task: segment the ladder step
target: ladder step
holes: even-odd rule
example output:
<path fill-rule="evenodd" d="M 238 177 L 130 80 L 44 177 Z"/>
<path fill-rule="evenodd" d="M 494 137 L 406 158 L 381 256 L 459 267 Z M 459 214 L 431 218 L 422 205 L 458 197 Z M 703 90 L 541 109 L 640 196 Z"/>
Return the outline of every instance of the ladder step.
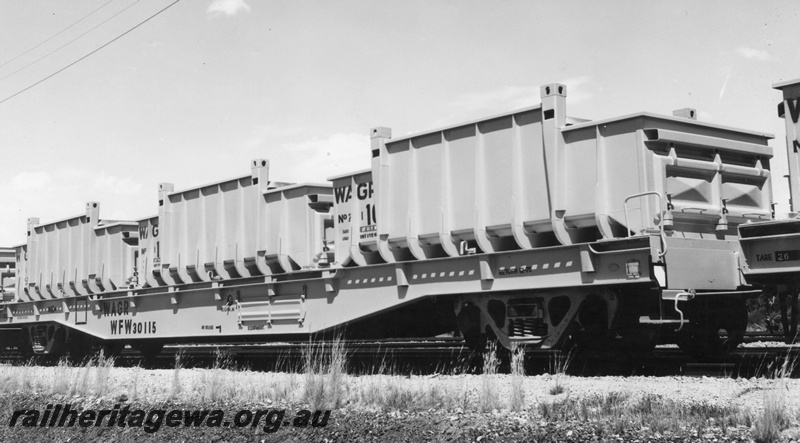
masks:
<path fill-rule="evenodd" d="M 653 319 L 647 316 L 641 316 L 639 320 L 639 324 L 653 324 L 657 325 L 666 324 L 676 324 L 687 323 L 690 321 L 685 319 L 684 320 L 670 319 Z"/>

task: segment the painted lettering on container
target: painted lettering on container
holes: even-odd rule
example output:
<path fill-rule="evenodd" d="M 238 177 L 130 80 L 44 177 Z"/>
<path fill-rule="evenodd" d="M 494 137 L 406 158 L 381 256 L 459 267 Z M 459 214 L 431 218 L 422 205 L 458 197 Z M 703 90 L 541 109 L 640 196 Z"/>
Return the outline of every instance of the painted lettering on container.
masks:
<path fill-rule="evenodd" d="M 798 100 L 794 99 L 795 100 L 786 100 L 786 103 L 788 106 L 789 113 L 791 118 L 794 123 L 798 123 L 800 119 L 800 104 Z"/>
<path fill-rule="evenodd" d="M 352 197 L 352 185 L 334 188 L 335 203 L 347 203 Z M 365 200 L 373 197 L 373 185 L 371 181 L 366 183 L 361 183 L 356 185 L 356 195 L 359 200 Z"/>
<path fill-rule="evenodd" d="M 154 224 L 148 228 L 147 226 L 139 226 L 139 237 L 143 240 L 148 238 L 152 233 L 152 237 L 158 237 L 159 230 L 157 224 Z"/>
<path fill-rule="evenodd" d="M 359 201 L 359 209 L 360 213 L 357 215 L 359 222 L 358 239 L 363 240 L 377 237 L 377 211 L 373 200 L 374 189 L 372 181 L 368 182 L 344 186 L 334 189 L 335 202 L 340 205 L 341 208 L 354 197 Z M 349 212 L 342 212 L 337 215 L 337 224 L 340 226 L 339 231 L 339 238 L 343 241 L 349 241 L 355 233 L 355 229 L 351 232 L 350 224 L 353 220 L 353 214 Z"/>

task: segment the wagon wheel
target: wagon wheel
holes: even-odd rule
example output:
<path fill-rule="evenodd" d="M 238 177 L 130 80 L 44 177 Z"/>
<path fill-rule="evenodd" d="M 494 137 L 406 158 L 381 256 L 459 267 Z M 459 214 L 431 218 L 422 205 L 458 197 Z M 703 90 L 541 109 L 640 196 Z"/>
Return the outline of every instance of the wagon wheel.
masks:
<path fill-rule="evenodd" d="M 159 356 L 162 351 L 164 346 L 163 342 L 147 340 L 141 342 L 134 345 L 134 348 L 139 351 L 142 356 L 144 360 L 151 363 Z"/>
<path fill-rule="evenodd" d="M 117 340 L 113 341 L 109 340 L 105 340 L 100 344 L 100 348 L 105 358 L 115 358 L 119 356 L 122 352 L 125 346 L 124 342 Z"/>
<path fill-rule="evenodd" d="M 93 341 L 89 336 L 77 331 L 71 330 L 67 342 L 67 352 L 71 361 L 74 363 L 80 364 L 84 363 L 87 358 L 92 355 Z"/>
<path fill-rule="evenodd" d="M 723 356 L 738 346 L 742 342 L 747 325 L 747 311 L 745 302 L 741 300 L 729 300 L 722 303 L 710 303 L 706 305 L 705 309 L 699 310 L 690 319 L 691 323 L 686 326 L 686 331 L 678 335 L 677 344 L 685 353 L 698 358 L 710 358 Z"/>

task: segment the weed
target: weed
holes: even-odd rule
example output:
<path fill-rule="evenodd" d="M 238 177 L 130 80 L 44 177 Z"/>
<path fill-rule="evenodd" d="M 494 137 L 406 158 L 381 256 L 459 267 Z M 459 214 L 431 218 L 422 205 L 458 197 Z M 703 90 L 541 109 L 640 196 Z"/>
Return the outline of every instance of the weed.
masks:
<path fill-rule="evenodd" d="M 215 402 L 221 400 L 227 396 L 233 396 L 225 391 L 235 390 L 235 385 L 230 385 L 228 382 L 233 365 L 233 361 L 230 355 L 217 348 L 215 351 L 215 356 L 214 363 L 211 368 L 202 372 L 200 379 L 202 385 L 200 395 L 203 400 Z"/>
<path fill-rule="evenodd" d="M 779 388 L 773 388 L 765 391 L 763 399 L 763 409 L 760 414 L 755 417 L 752 435 L 755 441 L 760 443 L 777 442 L 781 431 L 787 427 L 789 423 L 789 417 L 785 409 L 785 398 Z"/>
<path fill-rule="evenodd" d="M 604 433 L 622 435 L 626 429 L 636 429 L 647 428 L 654 432 L 662 433 L 669 432 L 676 433 L 688 428 L 700 431 L 709 424 L 720 424 L 725 427 L 736 426 L 747 422 L 746 416 L 733 407 L 705 403 L 695 404 L 684 404 L 655 395 L 650 394 L 634 397 L 627 393 L 619 392 L 610 392 L 605 395 L 594 395 L 579 399 L 568 396 L 552 402 L 543 402 L 538 405 L 537 411 L 542 418 L 548 421 L 576 421 L 597 423 L 595 431 L 599 435 Z"/>
<path fill-rule="evenodd" d="M 176 400 L 181 391 L 180 373 L 182 368 L 182 364 L 181 362 L 182 356 L 182 352 L 175 353 L 175 361 L 172 380 L 169 397 Z"/>
<path fill-rule="evenodd" d="M 95 361 L 96 366 L 95 373 L 95 395 L 100 396 L 106 395 L 108 392 L 108 383 L 111 369 L 114 367 L 115 359 L 114 357 L 107 357 L 106 358 L 102 351 Z"/>
<path fill-rule="evenodd" d="M 558 395 L 564 392 L 565 388 L 564 387 L 560 382 L 560 377 L 555 379 L 554 384 L 550 387 L 549 391 L 548 391 L 550 395 Z"/>
<path fill-rule="evenodd" d="M 496 383 L 496 374 L 500 363 L 497 355 L 495 343 L 491 342 L 487 345 L 487 350 L 483 356 L 483 372 L 481 378 L 481 396 L 479 400 L 479 409 L 482 411 L 491 411 L 499 408 L 500 399 Z"/>
<path fill-rule="evenodd" d="M 141 366 L 135 366 L 132 371 L 133 373 L 131 377 L 131 400 L 134 401 L 140 400 L 139 384 L 139 380 L 142 369 Z"/>
<path fill-rule="evenodd" d="M 462 409 L 462 411 L 470 409 L 469 391 L 466 378 L 461 379 L 447 380 L 443 387 L 443 407 L 448 410 Z"/>
<path fill-rule="evenodd" d="M 343 391 L 344 377 L 346 373 L 346 355 L 343 341 L 339 335 L 332 340 L 328 346 L 324 343 L 316 345 L 310 343 L 303 349 L 304 374 L 305 382 L 303 390 L 303 399 L 313 409 L 318 409 L 323 407 L 334 408 L 341 406 L 343 399 Z"/>
<path fill-rule="evenodd" d="M 512 346 L 511 353 L 511 388 L 510 409 L 516 411 L 524 410 L 525 402 L 524 380 L 525 374 L 524 362 L 525 358 L 525 351 L 523 347 Z"/>
<path fill-rule="evenodd" d="M 570 366 L 575 356 L 575 348 L 571 348 L 568 352 L 559 351 L 555 351 L 549 355 L 549 371 L 554 377 L 554 383 L 549 390 L 550 395 L 558 395 L 564 392 L 565 388 L 562 383 L 562 380 Z"/>
<path fill-rule="evenodd" d="M 382 405 L 385 408 L 400 410 L 412 409 L 412 405 L 416 404 L 416 395 L 412 390 L 403 386 L 402 382 L 395 377 L 390 377 L 384 387 L 384 394 L 382 397 Z"/>
<path fill-rule="evenodd" d="M 791 377 L 798 364 L 797 357 L 790 357 L 793 346 L 789 350 L 781 365 L 767 372 L 767 376 L 775 380 L 772 388 L 764 391 L 763 398 L 763 407 L 759 414 L 753 418 L 753 425 L 752 436 L 755 441 L 761 443 L 775 442 L 779 440 L 780 433 L 790 425 L 790 417 L 786 410 L 784 392 L 786 388 L 785 380 Z"/>
<path fill-rule="evenodd" d="M 94 359 L 86 359 L 86 362 L 77 372 L 74 380 L 70 387 L 69 394 L 70 396 L 79 395 L 87 395 L 89 391 L 89 376 L 92 370 L 92 364 Z"/>
<path fill-rule="evenodd" d="M 69 393 L 70 385 L 70 379 L 69 375 L 71 371 L 71 368 L 67 359 L 61 358 L 58 362 L 57 366 L 54 367 L 54 372 L 52 388 L 51 387 L 53 393 L 65 395 Z"/>

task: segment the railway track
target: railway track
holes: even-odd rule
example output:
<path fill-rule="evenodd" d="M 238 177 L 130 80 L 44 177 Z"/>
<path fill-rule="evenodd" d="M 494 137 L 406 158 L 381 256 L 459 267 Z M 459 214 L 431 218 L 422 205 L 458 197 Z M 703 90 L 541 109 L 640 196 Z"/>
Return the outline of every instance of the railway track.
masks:
<path fill-rule="evenodd" d="M 482 363 L 480 355 L 473 354 L 459 338 L 437 338 L 433 339 L 392 339 L 361 341 L 335 341 L 305 342 L 190 344 L 166 346 L 156 359 L 146 360 L 136 351 L 128 347 L 116 358 L 115 365 L 125 367 L 140 366 L 152 369 L 172 369 L 177 364 L 185 368 L 214 368 L 247 369 L 263 371 L 302 371 L 306 360 L 327 359 L 335 347 L 346 355 L 348 373 L 365 374 L 387 372 L 405 374 L 456 373 L 479 373 Z M 528 351 L 526 355 L 526 371 L 530 374 L 553 372 L 551 368 L 566 359 L 570 360 L 567 372 L 576 375 L 616 375 L 742 377 L 763 376 L 781 367 L 785 361 L 792 362 L 800 361 L 800 347 L 780 344 L 783 335 L 748 333 L 745 342 L 752 344 L 741 346 L 723 358 L 697 360 L 689 356 L 675 346 L 659 346 L 650 355 L 619 359 L 598 353 L 594 355 L 579 355 L 549 351 Z M 6 362 L 12 364 L 22 364 L 26 361 L 19 356 L 11 354 L 3 357 Z M 55 364 L 39 360 L 35 364 Z M 764 346 L 756 346 L 751 343 L 758 343 Z M 800 376 L 800 371 L 796 371 L 795 376 Z"/>
<path fill-rule="evenodd" d="M 532 374 L 551 372 L 551 367 L 560 360 L 569 359 L 572 367 L 567 371 L 576 375 L 668 375 L 746 377 L 761 376 L 781 366 L 784 361 L 800 361 L 800 347 L 776 344 L 775 336 L 760 336 L 770 340 L 762 346 L 743 346 L 731 351 L 726 357 L 698 360 L 687 355 L 677 347 L 657 347 L 651 355 L 626 360 L 624 365 L 617 364 L 620 360 L 603 355 L 580 357 L 572 354 L 549 351 L 528 351 L 526 361 L 527 371 Z M 481 357 L 473 354 L 458 337 L 431 340 L 416 339 L 408 340 L 385 340 L 346 342 L 341 345 L 347 358 L 352 373 L 372 373 L 390 370 L 397 373 L 480 372 Z M 228 364 L 258 370 L 272 370 L 301 369 L 307 355 L 313 358 L 325 358 L 333 345 L 330 341 L 311 345 L 307 343 L 278 343 L 239 345 L 229 344 L 178 346 L 167 346 L 155 362 L 145 362 L 132 350 L 126 349 L 118 360 L 119 364 L 128 365 L 148 364 L 165 369 L 174 367 L 177 357 L 181 365 L 192 367 L 210 367 Z M 755 343 L 758 336 L 754 334 L 748 343 Z"/>

